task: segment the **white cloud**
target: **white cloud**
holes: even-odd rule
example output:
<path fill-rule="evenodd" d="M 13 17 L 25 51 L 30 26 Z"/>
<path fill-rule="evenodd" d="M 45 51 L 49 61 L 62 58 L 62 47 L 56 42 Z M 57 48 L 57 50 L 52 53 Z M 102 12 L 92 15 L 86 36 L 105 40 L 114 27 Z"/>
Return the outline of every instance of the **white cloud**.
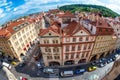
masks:
<path fill-rule="evenodd" d="M 24 0 L 25 2 L 25 3 L 16 7 L 14 7 L 12 2 L 7 2 L 7 0 L 0 0 L 0 7 L 4 7 L 6 9 L 4 10 L 0 8 L 0 17 L 4 17 L 5 15 L 8 16 L 8 14 L 10 19 L 10 14 L 12 14 L 11 17 L 13 17 L 12 15 L 14 14 L 14 18 L 16 15 L 23 15 L 30 12 L 30 13 L 35 12 L 42 11 L 46 10 L 44 11 L 51 9 L 56 8 L 58 4 L 60 6 L 72 4 L 82 4 L 80 3 L 84 4 L 88 4 L 99 5 L 105 6 L 113 10 L 114 11 L 118 12 L 119 14 L 120 12 L 120 1 L 118 0 L 41 0 L 43 1 L 39 0 Z M 5 18 L 6 20 L 8 19 L 6 18 Z M 0 19 L 0 20 L 4 20 L 2 19 Z"/>
<path fill-rule="evenodd" d="M 1 18 L 5 16 L 5 12 L 4 14 L 3 9 L 0 8 L 0 18 Z"/>

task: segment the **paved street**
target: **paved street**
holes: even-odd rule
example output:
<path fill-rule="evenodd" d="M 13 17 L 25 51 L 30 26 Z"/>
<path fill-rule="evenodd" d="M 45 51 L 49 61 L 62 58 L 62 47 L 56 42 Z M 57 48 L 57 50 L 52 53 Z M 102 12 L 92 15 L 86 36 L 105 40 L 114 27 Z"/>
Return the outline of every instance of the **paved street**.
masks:
<path fill-rule="evenodd" d="M 69 67 L 63 68 L 62 67 L 54 71 L 57 73 L 59 73 L 57 74 L 51 74 L 49 75 L 42 72 L 42 69 L 38 69 L 37 65 L 38 61 L 35 61 L 33 57 L 34 52 L 33 52 L 35 48 L 35 46 L 33 46 L 32 49 L 29 50 L 25 59 L 26 64 L 25 66 L 21 68 L 22 67 L 16 66 L 14 69 L 14 66 L 11 70 L 16 77 L 17 78 L 19 79 L 20 75 L 21 76 L 28 78 L 28 80 L 88 80 L 88 76 L 89 78 L 90 76 L 95 74 L 99 76 L 100 78 L 100 80 L 101 80 L 102 77 L 109 71 L 113 64 L 113 62 L 109 64 L 108 63 L 105 67 L 101 68 L 96 68 L 98 69 L 92 72 L 86 72 L 82 75 L 76 75 L 72 77 L 62 78 L 58 78 L 60 77 L 59 74 L 60 70 L 61 71 L 68 70 L 72 70 L 76 68 L 77 67 L 72 67 L 72 66 L 68 68 Z M 87 69 L 87 67 L 91 64 L 83 64 L 79 67 L 86 69 Z M 43 60 L 38 60 L 41 61 Z"/>
<path fill-rule="evenodd" d="M 90 76 L 95 74 L 99 76 L 101 78 L 98 80 L 102 80 L 100 79 L 110 70 L 113 65 L 113 62 L 109 64 L 102 68 L 98 68 L 97 70 L 90 72 L 86 72 L 82 75 L 80 75 L 72 77 L 65 78 L 61 78 L 58 80 L 89 80 L 88 77 L 90 77 Z"/>

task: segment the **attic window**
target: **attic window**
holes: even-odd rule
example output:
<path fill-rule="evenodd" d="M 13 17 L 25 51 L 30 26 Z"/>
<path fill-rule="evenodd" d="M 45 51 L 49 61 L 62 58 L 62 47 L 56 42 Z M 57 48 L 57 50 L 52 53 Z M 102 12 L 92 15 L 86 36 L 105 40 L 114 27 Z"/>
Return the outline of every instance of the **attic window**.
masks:
<path fill-rule="evenodd" d="M 80 32 L 83 33 L 83 31 Z"/>
<path fill-rule="evenodd" d="M 48 34 L 51 35 L 51 33 Z"/>
<path fill-rule="evenodd" d="M 17 27 L 13 27 L 13 28 L 16 32 L 18 29 Z"/>

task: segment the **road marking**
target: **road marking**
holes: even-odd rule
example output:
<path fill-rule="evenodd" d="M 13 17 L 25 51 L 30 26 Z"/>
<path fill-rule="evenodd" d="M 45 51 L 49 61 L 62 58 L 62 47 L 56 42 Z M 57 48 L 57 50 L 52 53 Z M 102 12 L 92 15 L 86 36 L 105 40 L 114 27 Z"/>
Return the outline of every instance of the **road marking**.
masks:
<path fill-rule="evenodd" d="M 49 78 L 49 80 L 59 80 L 59 78 Z"/>

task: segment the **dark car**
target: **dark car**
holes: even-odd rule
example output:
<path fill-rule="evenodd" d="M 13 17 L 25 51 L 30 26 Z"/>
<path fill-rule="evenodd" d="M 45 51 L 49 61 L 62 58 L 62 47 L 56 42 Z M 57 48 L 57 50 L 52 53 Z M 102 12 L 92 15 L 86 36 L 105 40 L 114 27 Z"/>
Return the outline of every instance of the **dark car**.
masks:
<path fill-rule="evenodd" d="M 113 57 L 112 60 L 115 61 L 116 59 L 117 58 Z"/>
<path fill-rule="evenodd" d="M 77 69 L 73 72 L 76 74 L 82 74 L 87 71 L 84 69 Z"/>
<path fill-rule="evenodd" d="M 94 61 L 90 63 L 92 64 L 91 65 L 95 66 L 96 64 L 96 62 Z"/>
<path fill-rule="evenodd" d="M 27 63 L 23 62 L 19 64 L 20 67 L 24 67 L 26 64 Z"/>
<path fill-rule="evenodd" d="M 99 63 L 97 66 L 100 68 L 104 67 L 106 64 L 102 63 Z"/>
<path fill-rule="evenodd" d="M 107 60 L 107 62 L 108 64 L 113 61 L 111 58 Z"/>

